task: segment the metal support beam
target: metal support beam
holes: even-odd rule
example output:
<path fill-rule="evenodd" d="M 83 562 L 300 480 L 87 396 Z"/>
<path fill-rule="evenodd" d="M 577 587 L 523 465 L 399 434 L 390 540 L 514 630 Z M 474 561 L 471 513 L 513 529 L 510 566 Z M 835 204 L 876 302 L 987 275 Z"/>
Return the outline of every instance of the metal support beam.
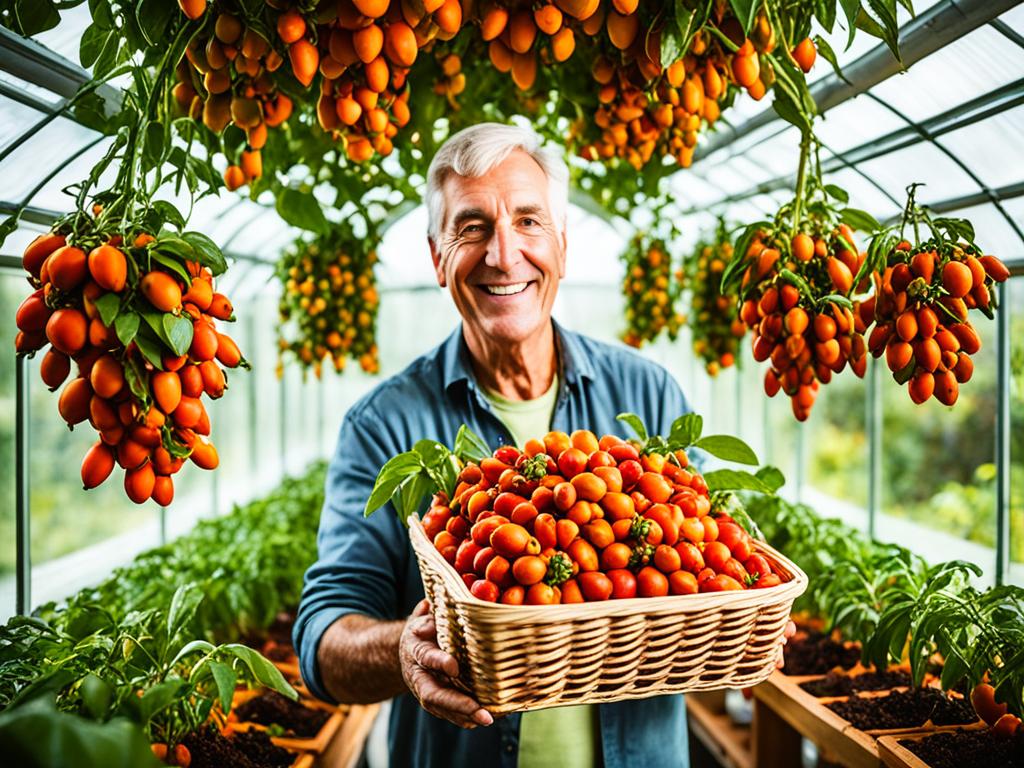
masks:
<path fill-rule="evenodd" d="M 902 63 L 896 60 L 886 45 L 881 43 L 860 58 L 844 67 L 845 80 L 833 73 L 812 85 L 810 89 L 820 115 L 841 104 L 916 63 L 948 44 L 963 37 L 1018 4 L 1020 0 L 947 0 L 924 12 L 900 29 L 899 42 Z M 737 139 L 782 119 L 770 107 L 729 131 L 723 130 L 717 133 L 695 153 L 695 160 L 703 159 L 728 146 Z"/>
<path fill-rule="evenodd" d="M 869 472 L 867 532 L 870 539 L 874 540 L 877 532 L 877 519 L 882 506 L 882 486 L 883 418 L 882 389 L 881 391 L 882 364 L 879 359 L 873 358 L 869 362 L 869 368 L 867 376 L 866 427 L 868 442 L 868 466 Z"/>
<path fill-rule="evenodd" d="M 1008 283 L 1004 282 L 998 285 L 999 310 L 997 314 L 997 405 L 995 437 L 996 491 L 996 547 L 995 584 L 1002 585 L 1010 572 L 1010 506 L 1011 456 L 1010 435 L 1011 425 L 1010 402 L 1010 365 L 1011 361 L 1009 317 L 1011 309 L 1008 304 Z"/>
<path fill-rule="evenodd" d="M 29 392 L 28 359 L 19 355 L 16 359 L 15 400 L 15 506 L 16 528 L 16 614 L 25 615 L 31 611 L 31 557 L 29 441 Z"/>
<path fill-rule="evenodd" d="M 32 39 L 23 37 L 0 26 L 0 69 L 20 79 L 48 90 L 66 99 L 71 99 L 76 95 L 80 87 L 91 80 L 90 74 L 83 68 L 71 62 Z M 112 114 L 119 110 L 122 97 L 120 91 L 105 83 L 97 89 L 97 94 L 105 100 L 108 113 Z"/>
<path fill-rule="evenodd" d="M 1024 196 L 1024 181 L 985 191 L 981 190 L 965 195 L 947 199 L 926 205 L 929 210 L 936 213 L 946 213 L 992 202 L 994 200 L 1004 201 Z M 896 216 L 884 223 L 888 224 L 899 220 L 899 216 Z"/>

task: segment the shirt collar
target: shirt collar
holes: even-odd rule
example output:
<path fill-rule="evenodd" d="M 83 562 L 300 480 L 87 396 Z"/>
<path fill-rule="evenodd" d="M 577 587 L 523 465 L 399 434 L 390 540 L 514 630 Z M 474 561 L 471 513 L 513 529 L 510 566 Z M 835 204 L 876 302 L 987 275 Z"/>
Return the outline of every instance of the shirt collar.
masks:
<path fill-rule="evenodd" d="M 443 375 L 443 384 L 446 392 L 457 383 L 465 381 L 472 389 L 475 385 L 468 348 L 463 337 L 461 322 L 453 332 L 441 345 L 439 359 Z M 577 384 L 580 378 L 594 379 L 594 370 L 591 362 L 584 352 L 578 335 L 565 329 L 556 321 L 552 319 L 555 335 L 555 339 L 561 362 L 561 378 L 568 384 Z"/>

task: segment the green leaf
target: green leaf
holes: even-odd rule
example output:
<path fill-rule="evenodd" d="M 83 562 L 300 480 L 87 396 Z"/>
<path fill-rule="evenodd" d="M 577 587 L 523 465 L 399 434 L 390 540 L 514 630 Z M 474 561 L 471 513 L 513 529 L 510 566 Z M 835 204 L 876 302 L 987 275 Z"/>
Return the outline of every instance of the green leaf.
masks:
<path fill-rule="evenodd" d="M 138 719 L 144 725 L 153 719 L 154 715 L 175 704 L 187 690 L 187 686 L 184 681 L 176 676 L 148 688 L 137 701 L 139 715 Z"/>
<path fill-rule="evenodd" d="M 164 0 L 140 0 L 136 9 L 136 18 L 140 29 L 148 44 L 153 47 L 158 47 L 166 43 L 164 37 L 168 26 L 175 12 L 174 5 Z"/>
<path fill-rule="evenodd" d="M 838 0 L 842 7 L 847 20 L 847 26 L 849 31 L 849 35 L 846 47 L 848 49 L 854 38 L 857 25 L 856 23 L 861 10 L 861 0 Z"/>
<path fill-rule="evenodd" d="M 484 458 L 491 455 L 491 451 L 485 442 L 466 425 L 462 424 L 459 429 L 454 444 L 454 454 L 462 461 L 472 461 L 478 463 Z"/>
<path fill-rule="evenodd" d="M 706 473 L 704 478 L 710 492 L 711 491 L 742 490 L 750 490 L 770 495 L 774 493 L 775 489 L 755 475 L 744 471 L 722 469 Z"/>
<path fill-rule="evenodd" d="M 174 667 L 181 661 L 194 653 L 208 654 L 217 647 L 205 640 L 197 639 L 189 642 L 182 647 L 176 654 L 172 661 L 170 666 Z"/>
<path fill-rule="evenodd" d="M 133 312 L 128 312 L 118 314 L 114 324 L 116 335 L 123 345 L 127 347 L 135 337 L 139 327 L 139 316 Z"/>
<path fill-rule="evenodd" d="M 184 281 L 186 285 L 191 285 L 192 279 L 188 272 L 179 260 L 157 250 L 154 250 L 149 253 L 151 259 L 175 273 L 180 278 Z"/>
<path fill-rule="evenodd" d="M 848 203 L 849 199 L 848 193 L 844 189 L 833 184 L 825 184 L 822 189 L 831 197 L 844 204 Z"/>
<path fill-rule="evenodd" d="M 153 121 L 148 123 L 146 127 L 144 147 L 144 156 L 150 167 L 155 167 L 160 164 L 165 147 L 164 142 L 165 134 L 163 125 L 157 121 Z"/>
<path fill-rule="evenodd" d="M 726 435 L 712 435 L 701 438 L 693 443 L 693 447 L 703 450 L 721 459 L 749 465 L 754 465 L 758 464 L 757 456 L 745 442 L 735 437 Z"/>
<path fill-rule="evenodd" d="M 53 28 L 57 26 L 60 20 L 59 14 L 53 0 L 18 0 L 14 5 L 11 20 L 13 29 L 23 36 L 30 37 Z"/>
<path fill-rule="evenodd" d="M 92 718 L 96 720 L 101 720 L 105 719 L 109 711 L 114 692 L 112 686 L 106 681 L 90 672 L 81 682 L 79 691 L 86 709 Z"/>
<path fill-rule="evenodd" d="M 829 294 L 821 299 L 820 304 L 833 303 L 842 306 L 848 309 L 853 309 L 853 302 L 848 298 L 840 294 Z"/>
<path fill-rule="evenodd" d="M 840 219 L 845 223 L 855 230 L 867 233 L 874 233 L 882 228 L 879 222 L 870 214 L 862 210 L 853 208 L 844 208 L 840 213 Z"/>
<path fill-rule="evenodd" d="M 237 675 L 234 669 L 228 664 L 217 661 L 211 661 L 209 665 L 212 675 L 216 684 L 222 711 L 226 714 L 230 712 L 234 692 L 237 681 Z"/>
<path fill-rule="evenodd" d="M 843 81 L 852 85 L 842 72 L 838 64 L 836 54 L 826 39 L 820 35 L 814 36 L 814 42 L 817 49 L 821 54 L 831 65 L 836 76 Z"/>
<path fill-rule="evenodd" d="M 392 500 L 401 518 L 405 521 L 411 514 L 416 514 L 419 510 L 424 498 L 436 487 L 434 480 L 425 472 L 408 477 L 399 487 L 396 493 L 392 495 Z"/>
<path fill-rule="evenodd" d="M 757 11 L 761 4 L 761 0 L 729 0 L 729 4 L 740 23 L 745 34 L 749 34 Z"/>
<path fill-rule="evenodd" d="M 164 221 L 171 224 L 174 228 L 180 231 L 185 227 L 185 219 L 175 206 L 170 202 L 162 200 L 158 200 L 151 203 L 151 208 L 155 210 Z"/>
<path fill-rule="evenodd" d="M 224 273 L 227 269 L 227 263 L 221 250 L 212 239 L 200 232 L 187 231 L 182 233 L 182 238 L 194 249 L 195 255 L 193 259 L 202 265 L 208 267 L 215 276 Z"/>
<path fill-rule="evenodd" d="M 807 282 L 800 276 L 788 269 L 785 268 L 779 271 L 779 277 L 793 285 L 807 298 L 813 301 L 815 297 L 811 288 Z"/>
<path fill-rule="evenodd" d="M 204 597 L 204 592 L 193 583 L 188 583 L 178 587 L 173 594 L 168 611 L 167 624 L 167 638 L 173 638 L 191 621 Z"/>
<path fill-rule="evenodd" d="M 170 313 L 164 313 L 162 321 L 162 326 L 170 347 L 177 357 L 188 353 L 193 337 L 193 325 L 191 320 L 183 316 L 176 316 Z"/>
<path fill-rule="evenodd" d="M 389 501 L 396 490 L 406 479 L 421 472 L 423 468 L 419 454 L 409 451 L 393 457 L 386 462 L 379 472 L 364 510 L 364 516 L 368 516 Z"/>
<path fill-rule="evenodd" d="M 142 405 L 146 406 L 151 401 L 147 383 L 148 379 L 142 365 L 135 356 L 130 356 L 125 360 L 124 371 L 125 377 L 131 392 Z M 130 333 L 133 338 L 138 328 L 139 323 L 137 315 L 126 315 L 122 317 L 134 317 L 134 327 Z M 131 340 L 122 342 L 127 346 Z M 117 322 L 121 321 L 121 316 Z"/>
<path fill-rule="evenodd" d="M 648 434 L 645 426 L 638 415 L 631 413 L 621 413 L 616 416 L 616 419 L 628 425 L 634 432 L 642 443 L 648 441 Z"/>
<path fill-rule="evenodd" d="M 299 697 L 296 691 L 290 686 L 281 673 L 272 663 L 256 651 L 244 645 L 238 644 L 228 644 L 222 646 L 217 650 L 233 655 L 244 663 L 248 668 L 257 682 L 262 685 L 286 696 L 294 701 Z"/>
<path fill-rule="evenodd" d="M 300 191 L 296 189 L 286 188 L 279 193 L 276 202 L 276 209 L 278 213 L 287 223 L 305 230 L 320 234 L 326 234 L 330 227 L 319 202 L 315 198 L 312 193 Z"/>
<path fill-rule="evenodd" d="M 167 233 L 159 233 L 155 242 L 150 245 L 151 252 L 164 252 L 180 258 L 184 260 L 196 260 L 197 255 L 195 250 L 183 237 Z"/>
<path fill-rule="evenodd" d="M 161 764 L 153 755 L 143 729 L 138 724 L 121 717 L 100 723 L 75 715 L 57 711 L 52 701 L 38 700 L 21 707 L 10 709 L 0 714 L 0 741 L 4 746 L 5 764 L 21 766 L 60 766 L 64 768 L 160 768 Z"/>
<path fill-rule="evenodd" d="M 774 490 L 775 492 L 785 484 L 785 478 L 783 473 L 777 467 L 766 465 L 758 470 L 755 474 L 759 479 Z"/>
<path fill-rule="evenodd" d="M 163 370 L 161 344 L 159 338 L 148 328 L 144 326 L 140 326 L 137 331 L 134 341 L 139 350 L 147 361 L 159 370 Z"/>
<path fill-rule="evenodd" d="M 121 299 L 119 295 L 115 293 L 107 293 L 97 298 L 94 303 L 100 315 L 101 322 L 108 327 L 113 323 L 119 312 Z"/>
<path fill-rule="evenodd" d="M 699 414 L 690 413 L 679 417 L 672 423 L 668 440 L 668 446 L 670 450 L 685 449 L 692 445 L 700 438 L 703 427 L 703 419 Z"/>

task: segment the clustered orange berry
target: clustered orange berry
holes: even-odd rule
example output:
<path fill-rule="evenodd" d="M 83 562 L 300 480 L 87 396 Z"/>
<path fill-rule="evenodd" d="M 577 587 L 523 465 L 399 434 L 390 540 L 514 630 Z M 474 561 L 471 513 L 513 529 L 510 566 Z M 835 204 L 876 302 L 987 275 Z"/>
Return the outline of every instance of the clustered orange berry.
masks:
<path fill-rule="evenodd" d="M 695 256 L 686 261 L 686 284 L 690 293 L 690 310 L 687 323 L 691 330 L 694 351 L 703 361 L 709 375 L 716 376 L 721 369 L 730 367 L 735 364 L 741 338 L 746 332 L 746 326 L 737 316 L 738 300 L 734 293 L 722 293 L 721 282 L 725 266 L 733 259 L 733 248 L 722 226 L 715 237 L 698 244 Z"/>
<path fill-rule="evenodd" d="M 278 265 L 278 274 L 286 286 L 280 302 L 279 348 L 282 354 L 290 352 L 305 369 L 311 369 L 319 379 L 323 360 L 330 358 L 336 371 L 343 371 L 348 357 L 358 361 L 362 369 L 369 373 L 379 373 L 379 360 L 376 339 L 376 320 L 379 303 L 374 267 L 377 261 L 376 251 L 366 248 L 364 241 L 335 233 L 312 242 L 302 242 L 285 254 Z M 287 338 L 291 329 L 296 332 L 293 338 Z"/>
<path fill-rule="evenodd" d="M 932 397 L 950 407 L 957 401 L 960 385 L 970 380 L 974 367 L 971 356 L 981 349 L 980 337 L 968 317 L 969 310 L 976 309 L 991 316 L 995 305 L 994 284 L 1006 280 L 1010 273 L 1001 260 L 991 255 L 983 255 L 971 244 L 941 236 L 937 231 L 935 237 L 915 245 L 906 240 L 900 241 L 885 255 L 885 270 L 874 275 L 876 292 L 858 307 L 863 323 L 876 323 L 869 336 L 868 347 L 875 358 L 885 354 L 887 364 L 898 383 L 907 385 L 910 398 L 918 405 Z"/>
<path fill-rule="evenodd" d="M 621 257 L 625 265 L 625 276 L 623 282 L 623 291 L 626 302 L 625 315 L 627 327 L 622 336 L 623 341 L 631 346 L 639 348 L 643 343 L 655 340 L 663 331 L 667 331 L 669 338 L 674 341 L 685 318 L 675 308 L 679 298 L 679 281 L 673 278 L 672 261 L 665 242 L 640 232 L 636 234 Z"/>
<path fill-rule="evenodd" d="M 122 235 L 99 230 L 84 214 L 35 239 L 23 253 L 23 264 L 35 289 L 18 310 L 16 352 L 30 355 L 51 344 L 40 365 L 41 378 L 52 391 L 62 386 L 57 409 L 71 428 L 87 419 L 100 438 L 86 454 L 81 469 L 83 485 L 88 490 L 106 481 L 116 464 L 125 469 L 124 491 L 135 504 L 151 499 L 165 507 L 172 502 L 174 490 L 172 479 L 189 457 L 199 468 L 214 469 L 220 459 L 210 438 L 211 424 L 200 396 L 221 397 L 227 386 L 223 367 L 247 366 L 235 341 L 216 330 L 216 321 L 233 320 L 231 302 L 215 290 L 210 269 L 159 251 L 159 241 L 146 232 L 134 230 L 126 245 Z M 186 343 L 189 332 L 192 340 L 180 356 L 169 339 L 173 336 Z M 66 383 L 75 362 L 78 373 Z"/>
<path fill-rule="evenodd" d="M 783 582 L 769 560 L 757 551 L 750 536 L 732 517 L 713 507 L 703 475 L 688 467 L 686 452 L 641 454 L 637 445 L 608 434 L 599 439 L 587 429 L 568 433 L 554 431 L 526 443 L 523 451 L 505 445 L 478 463 L 469 462 L 462 468 L 451 500 L 443 492 L 436 494 L 422 522 L 426 533 L 444 558 L 452 564 L 476 599 L 513 605 L 573 603 L 773 587 Z"/>
<path fill-rule="evenodd" d="M 753 331 L 752 342 L 753 356 L 757 362 L 771 361 L 764 380 L 765 392 L 772 397 L 781 390 L 790 397 L 794 416 L 802 421 L 807 419 L 822 384 L 827 384 L 848 365 L 861 378 L 866 370 L 865 326 L 853 309 L 854 279 L 866 255 L 858 254 L 852 230 L 845 223 L 835 226 L 823 221 L 811 220 L 805 223 L 806 231 L 767 230 L 757 233 L 745 251 L 740 320 Z"/>

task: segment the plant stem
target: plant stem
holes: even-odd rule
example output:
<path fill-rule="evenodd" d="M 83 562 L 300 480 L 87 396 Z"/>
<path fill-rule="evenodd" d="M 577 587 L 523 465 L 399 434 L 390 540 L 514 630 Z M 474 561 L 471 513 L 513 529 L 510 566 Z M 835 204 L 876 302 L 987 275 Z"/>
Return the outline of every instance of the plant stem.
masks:
<path fill-rule="evenodd" d="M 801 140 L 796 195 L 793 205 L 792 232 L 797 233 L 799 225 L 801 209 L 805 193 L 807 162 L 808 164 L 811 134 L 809 130 L 803 130 Z"/>

